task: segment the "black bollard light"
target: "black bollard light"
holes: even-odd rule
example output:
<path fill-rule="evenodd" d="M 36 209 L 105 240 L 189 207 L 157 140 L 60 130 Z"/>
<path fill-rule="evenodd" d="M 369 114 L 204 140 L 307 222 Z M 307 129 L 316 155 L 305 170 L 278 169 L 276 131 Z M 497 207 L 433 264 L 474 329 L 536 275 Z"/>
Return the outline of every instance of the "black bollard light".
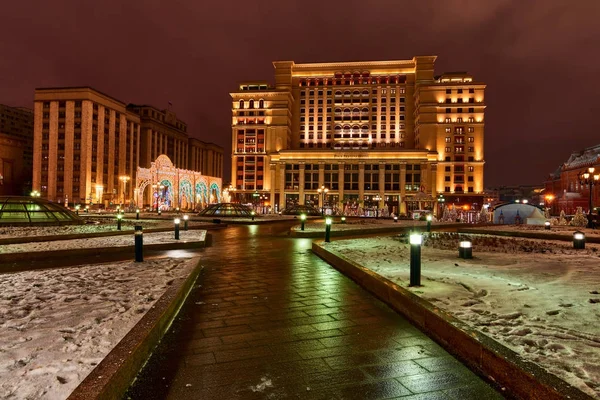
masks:
<path fill-rule="evenodd" d="M 459 258 L 467 259 L 471 259 L 472 257 L 472 242 L 469 240 L 463 240 L 459 242 Z"/>
<path fill-rule="evenodd" d="M 117 217 L 117 230 L 121 231 L 121 224 L 122 216 L 121 214 L 117 214 L 116 219 Z"/>
<path fill-rule="evenodd" d="M 330 235 L 332 220 L 331 218 L 326 218 L 325 221 L 326 226 L 325 235 L 325 242 L 330 242 Z"/>
<path fill-rule="evenodd" d="M 306 216 L 305 214 L 301 214 L 300 216 L 301 222 L 301 231 L 304 231 L 305 229 L 305 224 Z"/>
<path fill-rule="evenodd" d="M 140 210 L 138 209 L 136 209 L 136 220 L 139 220 L 140 218 Z"/>
<path fill-rule="evenodd" d="M 396 216 L 395 215 L 393 219 L 394 223 L 397 223 L 398 221 L 398 217 Z"/>
<path fill-rule="evenodd" d="M 89 213 L 89 207 L 87 204 L 85 207 L 85 213 Z"/>
<path fill-rule="evenodd" d="M 573 245 L 574 249 L 585 249 L 585 235 L 583 232 L 577 231 L 573 234 Z"/>
<path fill-rule="evenodd" d="M 75 208 L 77 216 L 78 214 L 79 216 L 79 213 L 80 205 L 76 205 Z"/>
<path fill-rule="evenodd" d="M 432 215 L 430 214 L 426 216 L 427 224 L 427 232 L 429 232 L 431 231 Z"/>
<path fill-rule="evenodd" d="M 551 228 L 551 222 L 549 221 L 547 221 L 544 223 L 545 227 L 546 230 L 550 230 Z"/>
<path fill-rule="evenodd" d="M 344 216 L 342 216 L 341 219 L 342 224 L 346 224 L 346 217 Z"/>
<path fill-rule="evenodd" d="M 159 208 L 158 213 L 159 217 L 162 213 L 162 212 Z"/>
<path fill-rule="evenodd" d="M 411 233 L 409 237 L 410 247 L 410 281 L 409 286 L 421 286 L 420 282 L 421 274 L 421 253 L 422 235 L 419 233 Z"/>
<path fill-rule="evenodd" d="M 134 233 L 135 245 L 135 262 L 143 262 L 143 227 L 139 225 L 137 225 L 136 224 Z"/>
<path fill-rule="evenodd" d="M 188 229 L 188 221 L 189 217 L 187 214 L 183 216 L 184 222 L 184 231 L 187 231 Z"/>
<path fill-rule="evenodd" d="M 256 214 L 255 211 L 252 211 L 251 214 L 251 220 L 254 221 L 255 215 Z"/>
<path fill-rule="evenodd" d="M 175 240 L 179 240 L 179 232 L 180 220 L 179 218 L 175 218 L 174 221 L 174 226 Z"/>

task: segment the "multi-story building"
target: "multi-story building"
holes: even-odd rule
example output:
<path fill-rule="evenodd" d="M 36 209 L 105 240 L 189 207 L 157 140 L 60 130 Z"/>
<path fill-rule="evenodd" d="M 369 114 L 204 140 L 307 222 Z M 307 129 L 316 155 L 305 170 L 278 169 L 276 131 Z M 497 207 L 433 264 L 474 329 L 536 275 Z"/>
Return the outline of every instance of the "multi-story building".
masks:
<path fill-rule="evenodd" d="M 223 171 L 211 160 L 220 158 L 222 164 L 223 149 L 188 137 L 186 124 L 178 119 L 171 110 L 159 110 L 151 106 L 127 104 L 89 87 L 53 88 L 36 89 L 34 103 L 34 149 L 33 188 L 40 191 L 42 196 L 54 201 L 77 203 L 130 203 L 135 198 L 138 203 L 153 204 L 152 189 L 135 188 L 137 167 L 148 168 L 161 155 L 167 155 L 175 168 L 186 169 L 191 160 L 189 156 L 190 140 L 195 140 L 194 149 L 202 147 L 205 151 L 201 153 L 200 164 L 206 164 L 209 173 Z"/>
<path fill-rule="evenodd" d="M 284 208 L 288 203 L 312 204 L 348 212 L 355 208 L 386 208 L 393 213 L 406 213 L 414 209 L 434 209 L 439 195 L 447 205 L 478 208 L 483 204 L 484 85 L 463 72 L 434 76 L 435 56 L 421 56 L 411 60 L 334 63 L 297 64 L 292 61 L 275 62 L 275 86 L 262 82 L 243 83 L 232 95 L 232 183 L 236 189 L 235 196 L 244 201 L 266 196 L 275 210 Z"/>
<path fill-rule="evenodd" d="M 207 143 L 194 138 L 189 138 L 188 145 L 188 169 L 203 172 L 201 174 L 216 177 L 223 177 L 223 169 L 224 155 L 223 148 L 213 143 Z"/>
<path fill-rule="evenodd" d="M 34 101 L 34 159 L 33 188 L 40 191 L 42 196 L 51 200 L 61 202 L 90 203 L 103 203 L 107 201 L 119 201 L 125 189 L 128 193 L 126 197 L 131 198 L 131 184 L 129 188 L 119 182 L 119 176 L 135 177 L 136 169 L 139 164 L 140 126 L 140 116 L 126 109 L 126 104 L 101 92 L 88 87 L 76 88 L 52 88 L 36 89 Z"/>
<path fill-rule="evenodd" d="M 594 175 L 600 171 L 600 144 L 572 153 L 568 159 L 555 171 L 549 175 L 545 183 L 544 197 L 546 206 L 550 207 L 552 215 L 559 215 L 562 210 L 567 214 L 574 214 L 578 207 L 582 207 L 583 211 L 587 213 L 590 208 L 590 197 L 591 195 L 592 209 L 597 211 L 600 207 L 600 182 L 592 185 L 586 184 L 581 180 L 581 175 L 590 168 L 594 168 Z"/>
<path fill-rule="evenodd" d="M 11 107 L 0 104 L 0 194 L 21 195 L 31 189 L 32 158 L 33 138 L 33 111 L 29 109 L 20 107 Z"/>

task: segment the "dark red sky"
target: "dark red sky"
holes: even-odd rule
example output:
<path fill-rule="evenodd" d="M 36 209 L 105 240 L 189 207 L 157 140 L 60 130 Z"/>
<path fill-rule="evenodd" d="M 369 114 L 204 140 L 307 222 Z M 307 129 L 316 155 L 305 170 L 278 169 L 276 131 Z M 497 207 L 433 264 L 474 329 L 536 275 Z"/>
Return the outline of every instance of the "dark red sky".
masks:
<path fill-rule="evenodd" d="M 407 59 L 415 55 L 438 55 L 435 72 L 465 70 L 486 84 L 486 133 L 485 137 L 486 185 L 539 184 L 574 151 L 600 143 L 600 0 L 547 0 L 541 1 L 473 0 L 405 1 L 398 0 L 222 1 L 190 0 L 161 1 L 157 0 L 4 1 L 2 5 L 0 28 L 0 103 L 31 107 L 35 87 L 89 85 L 125 102 L 148 103 L 164 109 L 170 100 L 177 115 L 188 123 L 190 135 L 224 146 L 226 154 L 230 154 L 230 91 L 235 90 L 238 82 L 246 80 L 273 80 L 272 60 L 308 62 Z"/>

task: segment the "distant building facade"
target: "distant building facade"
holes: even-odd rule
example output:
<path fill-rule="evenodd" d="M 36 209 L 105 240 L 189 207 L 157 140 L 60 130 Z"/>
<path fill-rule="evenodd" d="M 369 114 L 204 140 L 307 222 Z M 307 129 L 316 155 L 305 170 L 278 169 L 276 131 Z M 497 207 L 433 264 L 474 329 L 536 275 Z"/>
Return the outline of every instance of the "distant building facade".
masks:
<path fill-rule="evenodd" d="M 169 110 L 159 110 L 151 106 L 129 105 L 90 87 L 36 89 L 34 101 L 34 134 L 33 189 L 40 191 L 41 196 L 53 201 L 86 204 L 134 203 L 134 193 L 136 202 L 153 203 L 152 191 L 141 192 L 135 187 L 137 167 L 149 168 L 152 162 L 162 154 L 167 155 L 178 168 L 188 168 L 188 145 L 187 126 Z M 220 151 L 222 161 L 223 149 L 215 145 L 215 151 Z"/>
<path fill-rule="evenodd" d="M 33 147 L 33 122 L 34 118 L 32 110 L 20 107 L 11 107 L 0 104 L 0 194 L 7 195 L 22 195 L 31 190 L 32 161 L 33 157 L 32 151 Z"/>
<path fill-rule="evenodd" d="M 438 199 L 444 198 L 445 204 L 479 209 L 484 201 L 484 84 L 476 81 L 466 73 L 449 73 L 434 77 L 435 55 L 397 61 L 297 64 L 292 61 L 275 62 L 275 86 L 262 82 L 243 83 L 232 94 L 232 184 L 235 188 L 234 197 L 243 202 L 265 197 L 275 211 L 293 203 L 318 205 L 336 212 L 347 212 L 349 208 L 386 209 L 397 214 L 406 213 L 421 207 L 436 210 Z M 327 194 L 320 193 L 319 188 L 328 188 Z"/>
<path fill-rule="evenodd" d="M 579 180 L 579 175 L 590 167 L 594 167 L 597 174 L 600 170 L 600 144 L 572 153 L 568 159 L 555 171 L 549 175 L 545 183 L 544 199 L 550 208 L 553 215 L 558 215 L 563 210 L 568 214 L 575 214 L 577 207 L 581 207 L 586 214 L 589 210 L 589 205 L 590 187 L 587 185 L 582 185 Z M 592 185 L 592 208 L 597 209 L 600 205 L 600 184 Z"/>

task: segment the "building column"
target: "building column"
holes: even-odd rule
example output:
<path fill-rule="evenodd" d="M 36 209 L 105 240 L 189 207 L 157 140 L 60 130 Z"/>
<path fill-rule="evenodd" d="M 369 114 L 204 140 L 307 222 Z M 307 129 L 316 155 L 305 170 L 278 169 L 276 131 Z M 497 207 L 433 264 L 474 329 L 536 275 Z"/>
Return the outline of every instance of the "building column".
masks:
<path fill-rule="evenodd" d="M 270 181 L 271 185 L 270 190 L 270 202 L 272 206 L 272 212 L 275 212 L 275 205 L 276 183 L 276 164 L 272 163 L 271 162 L 269 166 L 270 170 Z"/>
<path fill-rule="evenodd" d="M 384 208 L 385 204 L 385 198 L 384 200 L 385 192 L 385 166 L 386 166 L 385 162 L 380 162 L 379 165 L 379 173 L 378 177 L 379 185 L 379 196 L 381 199 L 378 206 L 380 209 Z"/>
<path fill-rule="evenodd" d="M 58 156 L 57 152 L 58 146 L 58 112 L 59 106 L 58 101 L 50 101 L 49 118 L 49 142 L 48 140 L 49 148 L 48 152 L 47 189 L 47 199 L 51 201 L 58 201 L 57 188 L 57 166 Z"/>
<path fill-rule="evenodd" d="M 279 172 L 279 190 L 280 188 L 279 210 L 281 211 L 286 208 L 285 207 L 285 162 L 281 162 L 278 164 Z"/>
<path fill-rule="evenodd" d="M 431 163 L 429 167 L 430 169 L 430 180 L 429 178 L 430 185 L 430 189 L 431 187 L 430 193 L 433 199 L 435 200 L 437 196 L 437 163 Z"/>
<path fill-rule="evenodd" d="M 344 200 L 344 173 L 345 163 L 341 162 L 338 165 L 338 190 L 339 200 L 340 204 L 342 204 Z"/>
<path fill-rule="evenodd" d="M 299 165 L 299 186 L 298 190 L 299 196 L 299 203 L 300 205 L 304 205 L 304 197 L 305 177 L 305 164 L 306 163 L 302 162 Z"/>
<path fill-rule="evenodd" d="M 405 199 L 406 191 L 405 187 L 406 183 L 406 164 L 407 163 L 404 162 L 400 163 L 400 191 L 399 206 L 399 210 L 400 214 L 406 214 L 406 208 Z"/>
<path fill-rule="evenodd" d="M 359 186 L 358 205 L 362 204 L 363 210 L 364 208 L 364 180 L 365 166 L 364 162 L 359 162 L 359 180 L 358 184 Z"/>

